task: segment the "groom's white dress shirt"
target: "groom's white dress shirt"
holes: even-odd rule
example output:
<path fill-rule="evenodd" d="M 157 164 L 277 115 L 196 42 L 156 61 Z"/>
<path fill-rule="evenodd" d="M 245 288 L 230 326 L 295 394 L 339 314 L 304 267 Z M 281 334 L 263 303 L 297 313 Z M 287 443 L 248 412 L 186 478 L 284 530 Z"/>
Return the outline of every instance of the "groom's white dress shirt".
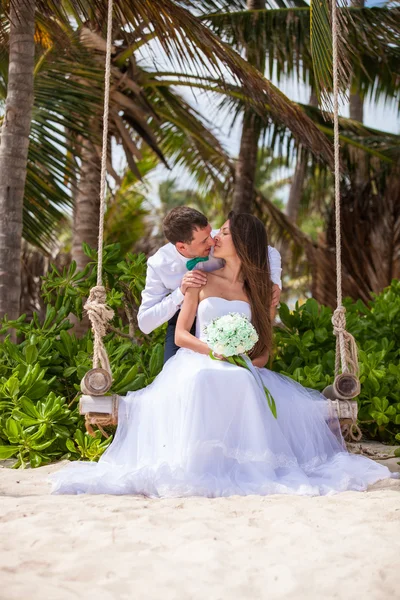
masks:
<path fill-rule="evenodd" d="M 162 247 L 152 256 L 147 260 L 147 271 L 145 288 L 142 293 L 142 301 L 138 313 L 138 326 L 143 333 L 148 334 L 161 325 L 171 319 L 180 308 L 185 296 L 180 289 L 181 281 L 187 270 L 186 263 L 189 259 L 181 255 L 171 242 Z M 281 255 L 275 248 L 269 246 L 268 249 L 272 282 L 281 286 Z M 195 269 L 211 272 L 222 267 L 225 262 L 221 259 L 213 258 L 212 251 L 208 261 L 197 263 Z"/>

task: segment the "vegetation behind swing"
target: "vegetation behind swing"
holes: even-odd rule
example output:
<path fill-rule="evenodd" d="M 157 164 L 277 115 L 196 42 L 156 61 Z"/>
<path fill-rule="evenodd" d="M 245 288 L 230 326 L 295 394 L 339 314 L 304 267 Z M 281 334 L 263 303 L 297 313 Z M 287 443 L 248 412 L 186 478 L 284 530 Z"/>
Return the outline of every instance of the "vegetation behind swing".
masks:
<path fill-rule="evenodd" d="M 91 261 L 84 272 L 77 272 L 74 264 L 60 273 L 54 267 L 43 281 L 42 294 L 47 306 L 46 317 L 41 323 L 36 313 L 30 323 L 23 315 L 16 321 L 3 321 L 0 335 L 15 329 L 19 342 L 14 344 L 8 337 L 0 343 L 0 459 L 13 459 L 15 467 L 29 465 L 35 467 L 61 458 L 97 460 L 110 442 L 99 430 L 93 438 L 85 432 L 84 418 L 78 412 L 81 379 L 92 366 L 93 339 L 91 330 L 80 340 L 68 331 L 72 326 L 68 318 L 69 313 L 82 317 L 82 301 L 96 282 L 96 252 L 85 247 Z M 368 306 L 360 302 L 346 301 L 348 330 L 356 337 L 359 347 L 361 393 L 358 399 L 360 424 L 365 434 L 373 438 L 392 443 L 400 440 L 400 281 L 393 281 L 391 286 L 373 298 Z M 103 270 L 108 305 L 117 313 L 104 340 L 113 373 L 113 392 L 119 394 L 140 389 L 151 383 L 162 367 L 164 328 L 160 328 L 149 336 L 143 335 L 135 325 L 135 318 L 145 278 L 146 263 L 144 255 L 122 255 L 119 243 L 105 247 Z M 311 299 L 291 312 L 284 303 L 279 310 L 281 324 L 275 328 L 275 353 L 271 369 L 289 376 L 304 385 L 321 391 L 333 381 L 336 342 L 331 325 L 332 309 L 317 304 L 316 300 Z"/>

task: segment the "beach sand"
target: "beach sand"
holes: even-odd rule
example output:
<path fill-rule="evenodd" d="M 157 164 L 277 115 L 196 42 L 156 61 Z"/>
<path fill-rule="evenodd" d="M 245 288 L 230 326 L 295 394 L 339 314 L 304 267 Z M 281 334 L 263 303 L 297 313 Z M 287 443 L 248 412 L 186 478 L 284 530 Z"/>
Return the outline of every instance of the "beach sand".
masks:
<path fill-rule="evenodd" d="M 366 600 L 386 600 L 400 598 L 400 479 L 380 482 L 364 493 L 348 492 L 329 497 L 255 496 L 212 499 L 199 498 L 152 500 L 130 496 L 51 496 L 47 476 L 61 467 L 63 463 L 37 469 L 16 470 L 0 469 L 0 600 L 134 599 L 139 600 L 262 600 L 287 599 L 300 600 L 345 599 L 357 596 Z"/>

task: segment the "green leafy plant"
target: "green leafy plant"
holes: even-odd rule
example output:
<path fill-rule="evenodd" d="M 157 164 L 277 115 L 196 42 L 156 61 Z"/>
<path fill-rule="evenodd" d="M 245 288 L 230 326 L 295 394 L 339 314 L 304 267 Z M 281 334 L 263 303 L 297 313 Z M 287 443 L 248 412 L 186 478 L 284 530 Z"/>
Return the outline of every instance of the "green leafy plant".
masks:
<path fill-rule="evenodd" d="M 96 431 L 93 436 L 89 435 L 88 433 L 78 429 L 75 433 L 73 439 L 68 439 L 66 443 L 67 447 L 70 452 L 70 458 L 78 460 L 82 459 L 92 461 L 97 461 L 112 441 L 112 436 L 104 439 L 100 431 Z"/>
<path fill-rule="evenodd" d="M 25 315 L 14 321 L 3 320 L 0 326 L 0 334 L 5 335 L 11 330 L 15 331 L 20 341 L 14 344 L 8 336 L 0 343 L 0 459 L 14 458 L 16 467 L 29 465 L 38 466 L 61 458 L 97 460 L 108 444 L 98 431 L 94 439 L 84 433 L 84 422 L 78 411 L 81 379 L 92 366 L 93 341 L 91 330 L 80 339 L 71 331 L 72 325 L 68 318 L 70 313 L 81 316 L 83 300 L 96 282 L 96 253 L 86 246 L 86 252 L 93 259 L 83 272 L 77 272 L 75 262 L 59 272 L 54 266 L 43 282 L 43 296 L 48 303 L 43 320 L 35 313 L 29 322 Z M 138 330 L 135 319 L 141 291 L 144 285 L 146 263 L 144 255 L 122 255 L 119 244 L 106 246 L 104 257 L 104 281 L 108 291 L 107 300 L 116 313 L 109 332 L 104 339 L 111 366 L 113 378 L 112 392 L 121 395 L 140 389 L 150 384 L 161 370 L 163 363 L 163 345 L 164 327 L 146 337 Z"/>
<path fill-rule="evenodd" d="M 379 295 L 374 295 L 368 307 L 360 301 L 356 302 L 346 301 L 348 330 L 355 336 L 359 350 L 361 392 L 358 398 L 360 425 L 369 436 L 390 442 L 400 442 L 400 310 L 400 282 L 396 280 Z M 336 340 L 333 334 L 331 321 L 332 313 L 331 309 L 318 305 L 314 299 L 308 299 L 301 307 L 297 304 L 292 312 L 284 303 L 279 310 L 281 326 L 275 328 L 276 355 L 272 366 L 274 370 L 291 377 L 305 386 L 322 391 L 326 386 L 333 382 L 334 374 Z"/>

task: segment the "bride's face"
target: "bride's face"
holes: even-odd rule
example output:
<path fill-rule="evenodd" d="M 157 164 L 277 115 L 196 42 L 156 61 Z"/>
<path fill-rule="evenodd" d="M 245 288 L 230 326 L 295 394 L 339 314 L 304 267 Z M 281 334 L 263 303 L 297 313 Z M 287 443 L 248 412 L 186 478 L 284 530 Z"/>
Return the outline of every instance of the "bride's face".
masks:
<path fill-rule="evenodd" d="M 233 243 L 231 234 L 230 229 L 229 220 L 227 220 L 222 226 L 218 234 L 214 238 L 215 245 L 214 248 L 214 256 L 218 258 L 226 259 L 232 257 L 236 257 L 237 255 L 236 250 Z"/>

